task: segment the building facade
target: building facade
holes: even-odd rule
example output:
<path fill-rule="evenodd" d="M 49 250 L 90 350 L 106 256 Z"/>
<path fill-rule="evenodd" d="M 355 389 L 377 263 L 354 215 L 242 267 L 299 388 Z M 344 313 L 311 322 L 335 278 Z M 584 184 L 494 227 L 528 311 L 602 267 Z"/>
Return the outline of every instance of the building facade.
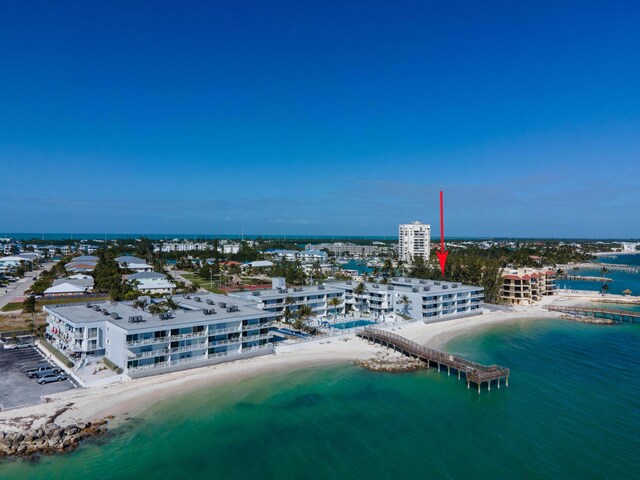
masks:
<path fill-rule="evenodd" d="M 135 308 L 133 302 L 106 302 L 60 306 L 46 306 L 47 318 L 46 336 L 55 347 L 69 357 L 103 356 L 122 369 L 125 374 L 131 377 L 145 376 L 273 353 L 271 326 L 276 314 L 258 309 L 252 303 L 217 294 L 173 296 L 173 301 L 178 304 L 178 309 L 164 313 L 152 314 L 147 309 Z M 150 303 L 156 302 L 147 298 Z"/>
<path fill-rule="evenodd" d="M 556 272 L 548 269 L 540 269 L 522 268 L 520 269 L 505 269 L 502 274 L 502 284 L 500 297 L 503 303 L 514 305 L 529 305 L 541 300 L 544 296 L 553 295 L 555 292 L 556 286 L 555 282 Z"/>
<path fill-rule="evenodd" d="M 416 257 L 422 257 L 425 261 L 429 261 L 430 251 L 430 225 L 416 221 L 409 224 L 401 224 L 399 227 L 399 238 L 398 255 L 401 260 L 408 264 L 413 263 Z"/>
<path fill-rule="evenodd" d="M 331 285 L 323 285 L 299 287 L 286 287 L 283 281 L 280 287 L 264 290 L 258 290 L 251 292 L 231 292 L 230 296 L 253 302 L 256 308 L 270 312 L 276 315 L 277 320 L 284 320 L 287 309 L 293 316 L 300 306 L 305 305 L 309 306 L 313 313 L 313 317 L 319 320 L 324 320 L 336 315 L 343 315 L 345 309 L 344 294 L 342 290 Z M 332 300 L 335 296 L 341 301 L 337 306 L 332 305 Z"/>
<path fill-rule="evenodd" d="M 404 317 L 431 322 L 460 317 L 481 314 L 481 304 L 484 297 L 483 287 L 469 286 L 453 282 L 436 281 L 410 278 L 391 278 L 387 284 L 350 281 L 336 283 L 331 286 L 344 290 L 346 309 L 370 314 L 375 318 L 382 319 L 391 314 L 399 315 Z"/>
<path fill-rule="evenodd" d="M 309 244 L 305 245 L 305 250 L 322 250 L 330 252 L 340 256 L 350 256 L 362 258 L 372 257 L 380 255 L 386 255 L 390 253 L 394 250 L 394 247 L 383 244 L 364 245 L 360 245 L 348 242 L 335 242 L 333 243 L 323 243 L 315 245 Z"/>
<path fill-rule="evenodd" d="M 135 289 L 141 292 L 149 294 L 172 294 L 176 286 L 176 285 L 169 280 L 166 274 L 154 272 L 138 272 L 138 273 L 127 275 L 126 278 L 128 282 L 135 286 Z"/>

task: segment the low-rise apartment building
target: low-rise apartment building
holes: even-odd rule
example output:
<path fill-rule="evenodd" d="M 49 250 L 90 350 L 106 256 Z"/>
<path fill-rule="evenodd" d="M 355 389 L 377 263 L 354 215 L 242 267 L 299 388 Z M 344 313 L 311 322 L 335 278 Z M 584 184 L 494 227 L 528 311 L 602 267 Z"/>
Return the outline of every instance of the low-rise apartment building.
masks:
<path fill-rule="evenodd" d="M 176 286 L 176 285 L 169 280 L 166 274 L 154 272 L 137 272 L 139 273 L 131 274 L 126 276 L 127 281 L 135 286 L 135 289 L 141 292 L 149 294 L 172 294 Z"/>
<path fill-rule="evenodd" d="M 543 296 L 552 295 L 555 293 L 556 286 L 555 282 L 556 272 L 549 269 L 541 269 L 521 268 L 519 269 L 505 269 L 502 274 L 502 282 L 500 298 L 503 303 L 514 305 L 529 305 L 541 300 Z"/>
<path fill-rule="evenodd" d="M 283 280 L 276 278 L 274 282 L 274 288 L 249 292 L 233 292 L 228 295 L 252 302 L 258 308 L 275 314 L 278 320 L 282 320 L 285 315 L 285 311 L 289 310 L 293 315 L 302 304 L 310 307 L 315 318 L 321 320 L 344 314 L 345 307 L 343 290 L 336 288 L 332 285 L 324 285 L 297 287 L 286 287 Z M 337 297 L 341 302 L 334 306 L 331 300 Z"/>
<path fill-rule="evenodd" d="M 334 287 L 345 291 L 345 302 L 348 309 L 371 314 L 375 317 L 383 318 L 391 313 L 429 322 L 477 314 L 481 313 L 480 307 L 485 291 L 480 287 L 463 285 L 459 283 L 408 278 L 391 278 L 386 284 L 365 282 L 348 281 L 330 284 Z"/>
<path fill-rule="evenodd" d="M 370 245 L 360 245 L 348 242 L 333 242 L 335 243 L 308 244 L 305 246 L 305 250 L 324 250 L 335 254 L 342 257 L 343 255 L 364 258 L 387 254 L 395 250 L 395 247 L 379 243 Z"/>
<path fill-rule="evenodd" d="M 273 353 L 271 325 L 276 315 L 269 311 L 257 309 L 253 303 L 217 294 L 173 296 L 179 308 L 165 313 L 153 314 L 146 309 L 134 307 L 134 302 L 105 302 L 43 307 L 48 314 L 46 333 L 53 345 L 69 357 L 103 356 L 122 369 L 130 378 L 150 375 Z M 147 297 L 147 303 L 157 302 Z"/>

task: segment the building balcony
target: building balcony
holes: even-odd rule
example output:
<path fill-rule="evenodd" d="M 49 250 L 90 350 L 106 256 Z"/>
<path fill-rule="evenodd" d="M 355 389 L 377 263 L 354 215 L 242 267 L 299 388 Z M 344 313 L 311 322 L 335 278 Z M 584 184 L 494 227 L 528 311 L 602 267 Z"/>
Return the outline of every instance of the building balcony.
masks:
<path fill-rule="evenodd" d="M 126 370 L 132 373 L 176 366 L 188 364 L 196 364 L 201 363 L 209 359 L 221 357 L 229 357 L 230 360 L 245 352 L 260 350 L 273 350 L 273 343 L 266 343 L 268 344 L 252 347 L 244 348 L 236 352 L 222 352 L 202 355 L 200 356 L 175 360 L 160 362 L 152 364 L 135 367 L 130 367 Z"/>
<path fill-rule="evenodd" d="M 184 334 L 174 335 L 168 336 L 147 338 L 145 339 L 128 341 L 126 344 L 128 346 L 132 346 L 145 345 L 175 341 L 194 338 L 204 337 L 208 335 L 207 331 L 205 329 L 204 331 Z"/>

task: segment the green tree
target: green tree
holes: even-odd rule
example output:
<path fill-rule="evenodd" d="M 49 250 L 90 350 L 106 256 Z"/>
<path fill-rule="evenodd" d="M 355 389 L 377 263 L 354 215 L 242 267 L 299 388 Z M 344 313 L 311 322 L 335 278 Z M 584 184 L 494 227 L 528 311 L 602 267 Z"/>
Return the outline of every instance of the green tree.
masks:
<path fill-rule="evenodd" d="M 356 287 L 353 292 L 355 296 L 359 306 L 359 310 L 362 314 L 363 308 L 363 299 L 361 298 L 363 294 L 367 291 L 367 288 L 365 284 L 361 282 Z"/>
<path fill-rule="evenodd" d="M 309 319 L 313 316 L 313 312 L 312 308 L 308 305 L 301 305 L 296 311 L 296 318 L 294 322 L 294 327 L 298 329 L 302 329 L 307 327 L 307 323 Z"/>
<path fill-rule="evenodd" d="M 285 323 L 290 323 L 291 319 L 293 315 L 291 309 L 291 307 L 295 302 L 294 298 L 287 296 L 284 301 L 284 305 L 285 305 L 283 314 Z"/>
<path fill-rule="evenodd" d="M 407 295 L 402 295 L 400 299 L 396 302 L 401 305 L 402 305 L 402 315 L 407 316 L 409 315 L 409 311 L 411 307 L 412 302 Z"/>
<path fill-rule="evenodd" d="M 336 319 L 337 320 L 338 311 L 338 307 L 340 306 L 342 302 L 340 298 L 338 296 L 334 296 L 328 302 L 330 307 L 332 307 L 334 316 L 334 324 Z"/>
<path fill-rule="evenodd" d="M 37 309 L 36 299 L 32 296 L 28 296 L 23 302 L 22 306 L 22 310 L 24 313 L 31 314 L 31 318 L 34 331 L 37 331 L 37 326 L 35 316 Z"/>

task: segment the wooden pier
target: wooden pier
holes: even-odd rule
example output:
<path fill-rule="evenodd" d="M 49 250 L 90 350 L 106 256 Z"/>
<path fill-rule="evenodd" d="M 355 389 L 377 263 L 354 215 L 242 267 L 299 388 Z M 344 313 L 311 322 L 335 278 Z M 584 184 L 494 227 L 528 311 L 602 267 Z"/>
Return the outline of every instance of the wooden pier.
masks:
<path fill-rule="evenodd" d="M 597 318 L 611 320 L 615 322 L 622 323 L 626 321 L 633 323 L 637 322 L 640 318 L 640 312 L 616 309 L 598 308 L 589 307 L 569 306 L 550 305 L 543 307 L 547 310 L 571 315 Z"/>
<path fill-rule="evenodd" d="M 581 263 L 565 264 L 557 265 L 557 269 L 558 268 L 565 271 L 574 270 L 601 270 L 604 266 L 607 271 L 614 272 L 620 272 L 637 274 L 640 273 L 640 267 L 635 266 L 631 265 L 619 264 L 597 263 L 593 263 Z"/>
<path fill-rule="evenodd" d="M 410 357 L 418 359 L 426 363 L 428 369 L 436 364 L 439 372 L 442 368 L 446 368 L 449 376 L 454 369 L 458 376 L 459 381 L 463 373 L 469 389 L 471 383 L 475 383 L 480 394 L 482 384 L 486 382 L 489 392 L 491 389 L 491 385 L 494 380 L 500 389 L 501 379 L 505 378 L 505 384 L 508 388 L 509 369 L 496 365 L 486 366 L 458 356 L 426 347 L 396 334 L 382 330 L 367 327 L 356 335 L 371 342 L 376 342 L 400 352 Z"/>

